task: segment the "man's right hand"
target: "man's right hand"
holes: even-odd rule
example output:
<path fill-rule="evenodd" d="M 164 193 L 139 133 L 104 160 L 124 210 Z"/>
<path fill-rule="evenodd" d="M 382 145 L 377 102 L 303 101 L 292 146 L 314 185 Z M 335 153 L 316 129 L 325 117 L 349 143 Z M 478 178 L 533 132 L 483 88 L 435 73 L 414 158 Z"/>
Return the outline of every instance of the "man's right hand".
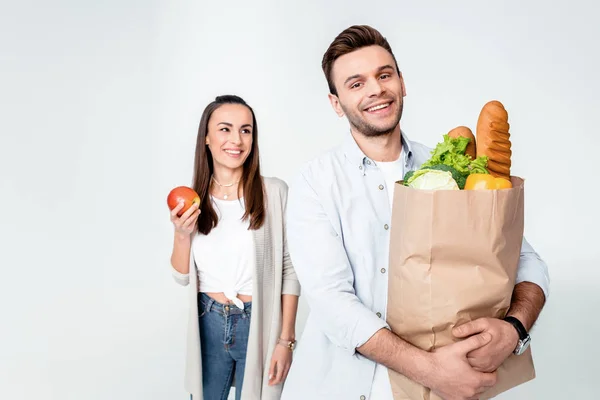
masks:
<path fill-rule="evenodd" d="M 496 372 L 488 373 L 480 372 L 473 369 L 467 359 L 467 354 L 489 343 L 491 339 L 491 335 L 485 332 L 470 337 L 459 342 L 439 348 L 431 353 L 431 357 L 433 364 L 433 368 L 427 379 L 426 385 L 435 393 L 446 400 L 467 400 L 478 399 L 478 396 L 496 383 Z"/>

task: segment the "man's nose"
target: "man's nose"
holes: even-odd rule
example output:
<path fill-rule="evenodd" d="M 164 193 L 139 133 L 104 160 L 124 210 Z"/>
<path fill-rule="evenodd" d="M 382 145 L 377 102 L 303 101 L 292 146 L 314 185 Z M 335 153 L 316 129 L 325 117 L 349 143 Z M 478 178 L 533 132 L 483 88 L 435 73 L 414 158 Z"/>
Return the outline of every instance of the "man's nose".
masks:
<path fill-rule="evenodd" d="M 369 97 L 376 97 L 382 94 L 385 90 L 383 86 L 379 80 L 369 80 L 367 83 L 367 93 Z"/>

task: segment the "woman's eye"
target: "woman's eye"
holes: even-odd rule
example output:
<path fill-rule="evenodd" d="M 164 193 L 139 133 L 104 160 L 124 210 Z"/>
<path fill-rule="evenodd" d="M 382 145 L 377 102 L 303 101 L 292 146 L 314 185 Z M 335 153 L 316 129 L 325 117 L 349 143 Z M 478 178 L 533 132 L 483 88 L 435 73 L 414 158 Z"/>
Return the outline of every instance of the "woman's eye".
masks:
<path fill-rule="evenodd" d="M 220 129 L 220 131 L 227 132 L 229 131 L 229 129 L 225 127 L 224 127 Z"/>
<path fill-rule="evenodd" d="M 249 134 L 253 133 L 249 130 L 247 129 L 245 129 L 241 131 L 243 132 L 241 133 Z"/>

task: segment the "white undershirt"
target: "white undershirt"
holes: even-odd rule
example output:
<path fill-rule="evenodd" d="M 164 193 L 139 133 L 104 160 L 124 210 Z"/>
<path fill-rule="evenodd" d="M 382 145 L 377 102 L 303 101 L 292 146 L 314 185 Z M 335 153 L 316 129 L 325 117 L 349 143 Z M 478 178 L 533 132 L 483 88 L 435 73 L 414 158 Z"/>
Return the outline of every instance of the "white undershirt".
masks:
<path fill-rule="evenodd" d="M 395 182 L 400 180 L 404 177 L 403 156 L 403 149 L 398 160 L 390 162 L 377 162 L 377 165 L 382 172 L 386 183 L 387 192 L 389 197 L 390 209 L 391 211 L 393 200 Z M 383 365 L 377 363 L 375 371 L 372 388 L 369 400 L 393 400 L 393 396 L 387 368 Z M 385 294 L 386 304 L 384 309 L 387 310 L 387 293 Z M 382 318 L 386 318 L 386 313 L 385 310 L 382 316 Z"/>
<path fill-rule="evenodd" d="M 390 206 L 390 210 L 392 206 L 395 182 L 402 180 L 404 175 L 403 156 L 403 152 L 402 150 L 400 156 L 397 160 L 389 162 L 377 162 L 377 165 L 382 172 L 386 185 L 389 198 Z"/>
<path fill-rule="evenodd" d="M 223 292 L 227 298 L 240 308 L 244 308 L 243 302 L 236 295 L 252 295 L 252 279 L 255 262 L 255 249 L 252 231 L 248 229 L 249 221 L 241 221 L 245 208 L 243 199 L 228 201 L 215 198 L 211 196 L 213 206 L 218 216 L 218 223 L 208 235 L 196 234 L 193 239 L 192 248 L 197 267 L 200 285 L 199 292 Z"/>

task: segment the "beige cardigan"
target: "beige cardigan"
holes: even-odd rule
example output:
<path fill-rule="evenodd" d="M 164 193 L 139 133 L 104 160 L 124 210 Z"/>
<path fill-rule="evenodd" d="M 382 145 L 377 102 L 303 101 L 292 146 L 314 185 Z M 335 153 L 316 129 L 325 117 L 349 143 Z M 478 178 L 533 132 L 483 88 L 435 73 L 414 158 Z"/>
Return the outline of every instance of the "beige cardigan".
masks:
<path fill-rule="evenodd" d="M 245 372 L 242 393 L 242 400 L 279 400 L 283 385 L 268 386 L 268 374 L 272 353 L 281 330 L 282 318 L 281 294 L 300 295 L 300 286 L 288 253 L 285 232 L 285 210 L 287 199 L 287 184 L 280 179 L 263 177 L 266 198 L 267 216 L 262 228 L 253 231 L 256 250 L 256 268 L 253 274 L 252 312 L 249 335 Z M 179 284 L 186 286 L 190 281 L 197 283 L 189 286 L 189 316 L 187 338 L 185 389 L 192 394 L 194 400 L 212 400 L 203 398 L 202 371 L 197 301 L 198 285 L 196 262 L 191 251 L 189 274 L 181 274 L 172 267 L 173 277 Z"/>

